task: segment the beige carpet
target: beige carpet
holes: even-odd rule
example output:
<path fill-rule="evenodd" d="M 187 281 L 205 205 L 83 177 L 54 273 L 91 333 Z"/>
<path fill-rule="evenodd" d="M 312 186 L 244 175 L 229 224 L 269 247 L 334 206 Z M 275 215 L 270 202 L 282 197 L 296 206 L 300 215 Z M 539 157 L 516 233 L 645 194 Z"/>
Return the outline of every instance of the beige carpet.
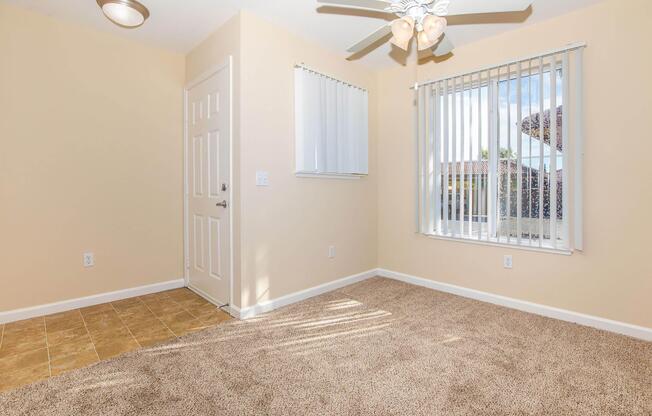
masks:
<path fill-rule="evenodd" d="M 4 416 L 21 415 L 592 415 L 652 415 L 652 344 L 613 334 L 503 308 L 381 278 L 374 278 L 249 321 L 237 321 L 130 354 L 0 395 L 0 413 Z"/>

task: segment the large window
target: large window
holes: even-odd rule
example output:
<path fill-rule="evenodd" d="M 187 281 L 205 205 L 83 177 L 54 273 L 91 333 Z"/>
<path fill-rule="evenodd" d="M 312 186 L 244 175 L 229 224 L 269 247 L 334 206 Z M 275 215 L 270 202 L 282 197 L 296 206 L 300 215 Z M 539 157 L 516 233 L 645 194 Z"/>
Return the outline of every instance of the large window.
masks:
<path fill-rule="evenodd" d="M 579 87 L 581 71 L 581 47 L 572 48 L 479 71 L 420 85 L 418 89 L 417 137 L 418 143 L 418 224 L 420 232 L 435 236 L 564 251 L 581 247 L 581 202 L 579 197 L 581 190 L 581 91 Z M 571 196 L 570 189 L 580 191 Z"/>
<path fill-rule="evenodd" d="M 301 174 L 350 176 L 368 174 L 368 95 L 366 90 L 299 65 L 295 69 L 295 120 L 296 142 L 296 173 Z"/>

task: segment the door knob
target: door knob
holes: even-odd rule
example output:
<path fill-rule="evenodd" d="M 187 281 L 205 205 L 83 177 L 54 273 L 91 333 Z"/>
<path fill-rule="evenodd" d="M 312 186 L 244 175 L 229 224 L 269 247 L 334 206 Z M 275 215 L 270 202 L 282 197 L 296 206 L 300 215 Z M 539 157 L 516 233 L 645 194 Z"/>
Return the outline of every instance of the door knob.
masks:
<path fill-rule="evenodd" d="M 216 206 L 220 206 L 224 208 L 227 208 L 227 204 L 226 200 L 224 200 L 221 202 L 216 203 Z"/>

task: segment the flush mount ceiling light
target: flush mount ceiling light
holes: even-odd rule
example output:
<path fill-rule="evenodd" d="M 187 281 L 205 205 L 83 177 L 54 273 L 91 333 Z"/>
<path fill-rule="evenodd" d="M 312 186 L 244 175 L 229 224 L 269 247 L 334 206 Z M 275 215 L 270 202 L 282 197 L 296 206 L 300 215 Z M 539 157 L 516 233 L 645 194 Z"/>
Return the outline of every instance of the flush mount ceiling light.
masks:
<path fill-rule="evenodd" d="M 97 0 L 97 3 L 101 8 L 105 16 L 114 23 L 119 26 L 126 28 L 135 28 L 141 26 L 149 16 L 149 10 L 142 4 L 134 0 Z"/>

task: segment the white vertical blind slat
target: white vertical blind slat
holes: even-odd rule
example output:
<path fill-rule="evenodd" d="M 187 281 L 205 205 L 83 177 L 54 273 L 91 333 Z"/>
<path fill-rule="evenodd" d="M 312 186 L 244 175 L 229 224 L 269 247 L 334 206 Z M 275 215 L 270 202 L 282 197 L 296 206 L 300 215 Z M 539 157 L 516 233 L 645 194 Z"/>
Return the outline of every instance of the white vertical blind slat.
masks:
<path fill-rule="evenodd" d="M 364 174 L 368 174 L 368 151 L 369 145 L 368 141 L 369 133 L 369 122 L 368 105 L 369 99 L 367 91 L 360 91 L 362 101 L 361 105 L 362 111 L 362 116 L 359 121 L 361 124 L 361 131 L 358 142 L 359 146 L 359 153 L 358 151 L 359 158 L 358 163 L 359 167 L 355 173 Z"/>
<path fill-rule="evenodd" d="M 496 211 L 494 215 L 496 219 L 496 238 L 499 243 L 502 232 L 502 216 L 503 204 L 505 193 L 503 182 L 505 178 L 505 170 L 501 156 L 501 143 L 503 131 L 501 124 L 502 124 L 502 110 L 500 107 L 500 96 L 501 84 L 500 80 L 502 69 L 502 67 L 498 67 L 498 73 L 496 77 L 496 95 L 494 103 L 496 107 L 496 113 L 495 117 L 496 123 L 496 151 L 495 156 L 498 169 L 496 176 Z"/>
<path fill-rule="evenodd" d="M 295 78 L 295 125 L 296 147 L 295 152 L 296 166 L 301 167 L 305 166 L 305 148 L 307 144 L 305 138 L 305 113 L 304 109 L 306 108 L 304 101 L 304 76 L 303 71 L 299 68 L 295 68 L 294 72 Z"/>
<path fill-rule="evenodd" d="M 426 196 L 428 200 L 428 226 L 427 233 L 429 234 L 433 232 L 435 224 L 434 211 L 435 213 L 434 198 L 435 179 L 434 172 L 434 157 L 435 153 L 434 124 L 434 111 L 435 107 L 434 86 L 431 84 L 426 86 L 426 92 L 428 97 L 427 120 L 428 120 L 427 139 L 429 144 L 428 153 L 428 162 L 427 166 L 428 182 L 428 187 Z"/>
<path fill-rule="evenodd" d="M 423 105 L 424 109 L 423 120 L 423 132 L 422 136 L 423 144 L 423 205 L 422 209 L 423 215 L 422 222 L 423 220 L 424 233 L 430 233 L 431 228 L 430 225 L 430 196 L 429 198 L 431 181 L 430 172 L 430 155 L 431 151 L 430 142 L 430 119 L 429 114 L 431 110 L 430 107 L 430 85 L 426 85 L 423 89 Z"/>
<path fill-rule="evenodd" d="M 498 67 L 495 79 L 490 72 L 489 97 L 489 138 L 488 136 L 489 148 L 488 197 L 487 205 L 488 227 L 487 240 L 497 237 L 497 226 L 496 222 L 498 209 L 498 157 L 499 155 L 497 147 L 498 135 L 498 122 L 499 112 L 496 104 L 498 103 L 498 83 L 497 79 L 500 72 Z"/>
<path fill-rule="evenodd" d="M 424 216 L 425 212 L 424 207 L 425 196 L 424 192 L 425 188 L 425 173 L 424 161 L 426 149 L 425 148 L 426 143 L 425 140 L 425 88 L 420 88 L 418 91 L 418 119 L 417 123 L 418 133 L 418 177 L 419 189 L 418 193 L 419 197 L 418 202 L 419 224 L 419 229 L 421 233 L 425 233 L 425 225 Z"/>
<path fill-rule="evenodd" d="M 337 137 L 338 133 L 337 128 L 337 84 L 329 81 L 326 85 L 326 89 L 324 97 L 326 105 L 326 123 L 324 123 L 325 133 L 325 146 L 326 150 L 325 155 L 325 169 L 329 172 L 338 172 L 337 141 Z"/>
<path fill-rule="evenodd" d="M 578 49 L 575 53 L 575 74 L 574 78 L 575 84 L 574 107 L 575 105 L 574 124 L 574 158 L 573 169 L 574 175 L 573 186 L 574 192 L 573 203 L 574 213 L 573 217 L 574 233 L 574 249 L 582 251 L 584 249 L 583 226 L 583 162 L 584 154 L 583 107 L 583 49 Z"/>
<path fill-rule="evenodd" d="M 469 86 L 468 90 L 469 94 L 469 127 L 468 131 L 469 141 L 469 158 L 470 171 L 468 174 L 468 234 L 469 238 L 472 238 L 474 234 L 473 227 L 473 221 L 474 217 L 473 212 L 475 208 L 474 201 L 474 177 L 475 179 L 474 142 L 473 138 L 475 130 L 474 117 L 475 112 L 473 110 L 474 103 L 473 98 L 473 87 L 474 85 L 473 74 L 469 74 Z"/>
<path fill-rule="evenodd" d="M 465 116 L 465 78 L 461 76 L 460 106 L 460 125 L 461 147 L 459 161 L 460 170 L 459 177 L 459 191 L 460 197 L 459 212 L 460 234 L 465 235 L 465 192 L 466 192 L 464 183 L 465 181 L 465 156 L 466 148 L 465 125 L 466 121 Z"/>
<path fill-rule="evenodd" d="M 303 76 L 305 92 L 305 98 L 304 102 L 305 106 L 305 112 L 303 138 L 304 148 L 304 163 L 303 168 L 305 171 L 316 172 L 316 166 L 315 153 L 317 137 L 316 126 L 316 121 L 317 117 L 315 113 L 318 111 L 318 102 L 316 102 L 315 98 L 317 94 L 315 87 L 315 79 L 305 72 Z"/>
<path fill-rule="evenodd" d="M 522 64 L 520 61 L 517 65 L 516 84 L 517 89 L 516 93 L 517 99 L 516 115 L 517 119 L 517 179 L 517 215 L 516 234 L 517 244 L 521 245 L 522 233 L 522 207 L 523 185 L 522 169 L 523 170 L 522 156 L 523 151 L 522 146 L 523 137 L 521 128 L 522 124 Z"/>
<path fill-rule="evenodd" d="M 457 211 L 457 134 L 457 101 L 456 97 L 457 89 L 457 80 L 455 77 L 452 81 L 451 101 L 452 99 L 451 116 L 451 129 L 450 144 L 452 151 L 450 167 L 451 166 L 452 185 L 451 202 L 451 213 L 453 222 L 452 231 L 453 236 L 457 236 L 459 227 L 458 228 Z"/>
<path fill-rule="evenodd" d="M 569 52 L 565 52 L 562 57 L 562 151 L 563 156 L 562 161 L 562 204 L 563 231 L 562 240 L 565 248 L 570 249 L 569 220 L 569 193 L 570 177 L 569 173 L 570 161 L 569 131 L 570 91 L 569 54 Z"/>
<path fill-rule="evenodd" d="M 532 125 L 533 109 L 532 111 L 533 103 L 533 94 L 532 83 L 534 74 L 532 72 L 533 61 L 529 59 L 528 64 L 528 109 L 529 113 L 528 134 L 528 143 L 529 147 L 528 152 L 528 202 L 529 206 L 528 213 L 528 231 L 529 245 L 533 246 L 533 229 L 534 225 L 532 220 L 533 216 L 533 197 L 532 193 L 533 185 L 533 161 L 532 157 L 533 151 L 533 132 Z"/>
<path fill-rule="evenodd" d="M 482 237 L 482 233 L 484 220 L 484 199 L 482 189 L 483 183 L 482 166 L 483 168 L 482 149 L 482 130 L 483 132 L 482 123 L 483 119 L 482 115 L 483 111 L 482 106 L 482 72 L 478 72 L 477 89 L 477 99 L 478 116 L 477 114 L 478 121 L 477 132 L 478 138 L 477 155 L 478 173 L 476 179 L 476 194 L 478 218 L 478 233 L 477 237 L 479 241 Z"/>
<path fill-rule="evenodd" d="M 414 156 L 414 181 L 415 185 L 414 196 L 414 210 L 415 232 L 421 233 L 420 208 L 420 147 L 421 135 L 420 137 L 419 115 L 421 110 L 420 93 L 420 89 L 415 89 L 414 94 L 414 101 L 416 104 L 416 108 L 414 112 L 413 125 L 415 141 L 414 146 L 415 151 Z"/>
<path fill-rule="evenodd" d="M 550 170 L 549 199 L 550 203 L 549 214 L 549 232 L 552 248 L 557 248 L 557 90 L 556 73 L 557 60 L 555 54 L 551 57 L 550 80 L 550 130 Z"/>
<path fill-rule="evenodd" d="M 511 127 L 511 105 L 510 101 L 511 79 L 511 67 L 509 64 L 507 67 L 506 89 L 507 103 L 507 123 L 506 127 L 507 137 L 507 150 L 506 171 L 507 175 L 506 186 L 506 221 L 507 225 L 506 230 L 506 236 L 508 243 L 511 242 L 511 196 L 512 160 Z"/>
<path fill-rule="evenodd" d="M 440 113 L 441 105 L 441 87 L 439 83 L 435 84 L 434 106 L 434 123 L 433 127 L 434 133 L 433 166 L 434 172 L 434 190 L 433 194 L 434 216 L 434 228 L 439 234 L 442 230 L 442 218 L 441 195 L 442 190 L 441 169 L 441 117 Z"/>
<path fill-rule="evenodd" d="M 442 162 L 444 169 L 444 181 L 442 185 L 443 197 L 443 225 L 442 223 L 443 232 L 446 236 L 449 232 L 449 194 L 448 190 L 450 178 L 449 161 L 449 145 L 450 141 L 449 120 L 449 103 L 448 80 L 443 82 L 443 119 L 444 117 L 443 126 L 443 155 Z"/>
<path fill-rule="evenodd" d="M 316 76 L 316 82 L 317 94 L 315 98 L 318 103 L 317 126 L 319 133 L 317 137 L 317 141 L 315 150 L 316 170 L 320 172 L 327 172 L 327 135 L 328 131 L 327 96 L 327 80 L 322 76 Z"/>
<path fill-rule="evenodd" d="M 347 172 L 353 172 L 355 169 L 355 142 L 354 138 L 356 137 L 356 121 L 358 117 L 358 109 L 355 103 L 355 91 L 350 88 L 346 88 L 347 96 L 347 106 L 349 117 L 348 116 L 347 131 L 348 131 L 346 143 L 346 161 L 345 168 Z"/>
<path fill-rule="evenodd" d="M 544 226 L 543 222 L 544 218 L 544 186 L 545 188 L 544 177 L 544 139 L 543 116 L 545 110 L 544 107 L 544 60 L 542 56 L 539 60 L 539 143 L 539 161 L 538 184 L 539 195 L 538 198 L 539 216 L 538 229 L 539 234 L 538 243 L 539 247 L 543 247 L 544 231 Z"/>

